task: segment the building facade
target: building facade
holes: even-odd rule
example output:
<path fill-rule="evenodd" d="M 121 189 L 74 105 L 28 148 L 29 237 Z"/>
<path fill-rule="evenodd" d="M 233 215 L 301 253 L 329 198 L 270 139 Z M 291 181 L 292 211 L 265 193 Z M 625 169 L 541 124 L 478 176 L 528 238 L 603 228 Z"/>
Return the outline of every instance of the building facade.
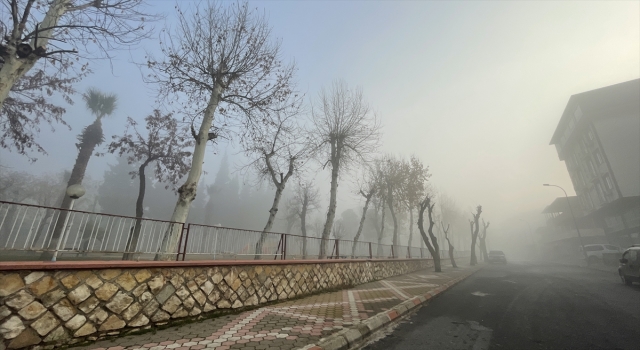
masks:
<path fill-rule="evenodd" d="M 578 94 L 571 96 L 550 143 L 556 147 L 560 160 L 565 162 L 580 204 L 586 216 L 602 228 L 610 242 L 625 247 L 634 243 L 640 243 L 640 79 L 626 82 Z"/>

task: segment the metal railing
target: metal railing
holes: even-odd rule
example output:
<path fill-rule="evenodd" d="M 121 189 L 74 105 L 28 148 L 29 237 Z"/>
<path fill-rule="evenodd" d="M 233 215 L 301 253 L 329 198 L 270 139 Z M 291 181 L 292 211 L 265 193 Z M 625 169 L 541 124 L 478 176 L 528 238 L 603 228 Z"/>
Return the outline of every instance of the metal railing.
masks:
<path fill-rule="evenodd" d="M 164 254 L 175 255 L 176 260 L 234 260 L 273 259 L 284 260 L 319 259 L 321 245 L 325 244 L 326 259 L 431 258 L 427 248 L 386 245 L 367 242 L 307 237 L 291 234 L 274 233 L 167 221 L 98 213 L 0 201 L 0 260 L 46 260 L 51 253 L 57 252 L 59 260 L 110 260 L 114 259 L 151 260 L 160 252 L 163 239 L 171 231 L 180 232 L 178 251 Z M 441 250 L 442 259 L 448 258 L 448 252 Z M 465 252 L 456 252 L 456 258 L 464 257 Z"/>

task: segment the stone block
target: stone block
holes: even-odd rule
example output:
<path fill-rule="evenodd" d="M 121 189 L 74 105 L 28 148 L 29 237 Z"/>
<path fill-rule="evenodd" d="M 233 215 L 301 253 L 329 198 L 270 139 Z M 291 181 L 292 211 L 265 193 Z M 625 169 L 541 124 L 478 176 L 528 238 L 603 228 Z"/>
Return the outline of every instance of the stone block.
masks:
<path fill-rule="evenodd" d="M 91 296 L 92 292 L 88 286 L 84 284 L 83 284 L 78 287 L 69 293 L 67 297 L 73 304 L 77 305 Z"/>
<path fill-rule="evenodd" d="M 363 334 L 357 329 L 347 329 L 342 335 L 347 341 L 350 347 L 353 347 L 357 343 L 363 339 Z"/>
<path fill-rule="evenodd" d="M 202 285 L 200 287 L 202 291 L 203 291 L 206 296 L 210 295 L 214 288 L 213 282 L 207 281 Z"/>
<path fill-rule="evenodd" d="M 46 275 L 37 281 L 30 284 L 28 288 L 34 296 L 39 296 L 53 289 L 57 286 L 55 279 L 50 276 Z"/>
<path fill-rule="evenodd" d="M 207 302 L 204 307 L 203 311 L 206 312 L 208 312 L 216 309 L 217 308 L 213 305 Z"/>
<path fill-rule="evenodd" d="M 162 305 L 162 309 L 172 314 L 179 308 L 182 303 L 182 302 L 179 298 L 175 296 L 171 296 L 170 298 L 165 301 Z"/>
<path fill-rule="evenodd" d="M 78 308 L 83 312 L 86 314 L 90 313 L 100 302 L 96 297 L 92 296 L 86 300 L 79 305 Z"/>
<path fill-rule="evenodd" d="M 108 300 L 118 291 L 118 287 L 115 285 L 111 283 L 106 283 L 103 285 L 94 292 L 95 296 L 99 299 L 103 301 L 107 301 Z"/>
<path fill-rule="evenodd" d="M 156 294 L 162 290 L 162 288 L 165 284 L 165 280 L 163 276 L 159 275 L 154 277 L 150 280 L 147 283 L 152 293 Z"/>
<path fill-rule="evenodd" d="M 197 301 L 200 306 L 203 306 L 206 302 L 207 299 L 205 294 L 202 291 L 198 290 L 193 293 L 193 298 Z"/>
<path fill-rule="evenodd" d="M 105 270 L 101 270 L 99 273 L 100 276 L 103 280 L 108 281 L 109 281 L 115 278 L 121 274 L 121 270 L 119 269 L 107 269 Z"/>
<path fill-rule="evenodd" d="M 176 295 L 182 300 L 184 300 L 190 296 L 190 293 L 188 289 L 184 286 L 181 287 L 181 288 L 176 291 Z"/>
<path fill-rule="evenodd" d="M 7 306 L 3 305 L 1 306 L 0 307 L 0 321 L 1 321 L 12 313 L 10 309 Z"/>
<path fill-rule="evenodd" d="M 94 333 L 97 331 L 95 327 L 92 323 L 88 322 L 79 329 L 74 333 L 74 337 L 83 337 Z"/>
<path fill-rule="evenodd" d="M 28 285 L 36 281 L 45 275 L 45 272 L 41 271 L 34 271 L 36 272 L 32 272 L 28 275 L 24 277 L 24 282 L 27 286 Z"/>
<path fill-rule="evenodd" d="M 208 278 L 206 274 L 201 274 L 197 276 L 196 275 L 195 279 L 194 279 L 198 286 L 202 285 L 204 283 L 208 280 Z"/>
<path fill-rule="evenodd" d="M 117 314 L 119 314 L 130 305 L 133 301 L 132 297 L 120 291 L 111 299 L 111 301 L 105 305 L 108 309 Z"/>
<path fill-rule="evenodd" d="M 36 318 L 43 314 L 46 310 L 46 308 L 40 303 L 36 301 L 35 301 L 23 308 L 18 312 L 20 316 L 26 320 L 31 320 Z"/>
<path fill-rule="evenodd" d="M 51 292 L 45 294 L 40 297 L 41 302 L 45 307 L 49 307 L 57 302 L 65 296 L 67 294 L 61 289 L 54 289 L 56 290 L 50 291 Z"/>
<path fill-rule="evenodd" d="M 157 310 L 159 311 L 157 312 L 152 316 L 151 321 L 155 323 L 162 322 L 170 319 L 170 315 L 167 313 L 161 310 Z"/>
<path fill-rule="evenodd" d="M 5 297 L 10 295 L 20 290 L 25 286 L 23 281 L 19 274 L 15 273 L 11 274 L 0 273 L 0 297 Z"/>
<path fill-rule="evenodd" d="M 146 325 L 149 323 L 149 319 L 143 314 L 140 314 L 128 323 L 128 326 L 133 327 L 141 327 Z"/>
<path fill-rule="evenodd" d="M 194 307 L 189 313 L 190 316 L 196 316 L 202 313 L 202 310 L 197 307 Z"/>
<path fill-rule="evenodd" d="M 95 290 L 96 289 L 100 287 L 104 282 L 94 274 L 92 274 L 85 279 L 85 283 Z"/>
<path fill-rule="evenodd" d="M 86 317 L 83 315 L 78 314 L 72 318 L 67 322 L 66 321 L 65 327 L 71 330 L 76 330 L 86 323 Z"/>
<path fill-rule="evenodd" d="M 219 272 L 215 272 L 211 277 L 212 282 L 216 285 L 220 283 L 222 281 L 223 277 L 223 275 Z"/>
<path fill-rule="evenodd" d="M 41 317 L 30 325 L 40 336 L 44 336 L 60 324 L 58 320 L 51 312 L 47 312 Z"/>
<path fill-rule="evenodd" d="M 21 309 L 32 302 L 35 298 L 33 296 L 23 289 L 16 293 L 10 298 L 6 300 L 5 304 L 17 310 Z"/>
<path fill-rule="evenodd" d="M 185 317 L 189 315 L 188 311 L 187 311 L 183 308 L 179 308 L 177 311 L 172 314 L 171 318 L 180 318 Z"/>
<path fill-rule="evenodd" d="M 143 270 L 139 270 L 134 276 L 136 280 L 140 283 L 144 282 L 150 278 L 151 276 L 150 272 L 148 270 L 144 269 Z"/>
<path fill-rule="evenodd" d="M 63 299 L 52 307 L 53 312 L 64 321 L 66 321 L 73 317 L 77 312 L 75 308 L 68 299 Z"/>
<path fill-rule="evenodd" d="M 139 285 L 132 292 L 134 296 L 139 297 L 144 293 L 147 292 L 148 286 L 146 283 L 143 283 Z"/>
<path fill-rule="evenodd" d="M 9 343 L 8 348 L 11 349 L 16 349 L 23 348 L 38 344 L 41 342 L 41 338 L 37 335 L 35 331 L 29 328 L 28 328 L 23 331 Z"/>
<path fill-rule="evenodd" d="M 232 306 L 232 308 L 239 308 L 243 306 L 243 303 L 238 299 L 239 300 L 235 300 Z"/>
<path fill-rule="evenodd" d="M 126 326 L 126 325 L 125 321 L 124 321 L 115 315 L 111 315 L 107 320 L 103 322 L 101 326 L 99 328 L 100 331 L 107 331 L 120 329 Z"/>
<path fill-rule="evenodd" d="M 159 303 L 158 302 L 154 300 L 150 300 L 147 305 L 143 308 L 143 311 L 145 315 L 150 316 L 154 314 L 159 307 Z"/>
<path fill-rule="evenodd" d="M 64 327 L 60 326 L 53 331 L 46 337 L 42 340 L 46 343 L 53 342 L 55 342 L 69 338 L 69 334 L 66 331 Z"/>
<path fill-rule="evenodd" d="M 136 287 L 138 283 L 135 279 L 130 273 L 126 272 L 117 277 L 115 281 L 119 285 L 126 291 L 130 291 Z"/>
<path fill-rule="evenodd" d="M 221 309 L 226 309 L 231 308 L 231 305 L 229 301 L 224 299 L 222 299 L 217 303 L 217 307 Z"/>
<path fill-rule="evenodd" d="M 17 316 L 13 316 L 4 321 L 0 326 L 0 335 L 5 339 L 12 339 L 18 336 L 25 328 L 25 327 L 21 319 Z"/>
<path fill-rule="evenodd" d="M 167 284 L 158 294 L 157 292 L 156 299 L 160 304 L 164 304 L 167 300 L 176 291 L 173 285 L 169 284 Z"/>
<path fill-rule="evenodd" d="M 70 275 L 60 280 L 64 287 L 66 287 L 67 289 L 71 289 L 75 287 L 80 281 L 75 275 Z"/>
<path fill-rule="evenodd" d="M 89 316 L 89 320 L 97 324 L 101 324 L 102 323 L 106 320 L 109 315 L 105 310 L 100 307 L 99 307 Z"/>
<path fill-rule="evenodd" d="M 124 320 L 129 321 L 141 311 L 142 307 L 139 303 L 135 302 L 125 310 L 121 315 Z"/>
<path fill-rule="evenodd" d="M 195 281 L 192 280 L 188 280 L 186 284 L 187 288 L 192 292 L 196 291 L 199 288 Z"/>

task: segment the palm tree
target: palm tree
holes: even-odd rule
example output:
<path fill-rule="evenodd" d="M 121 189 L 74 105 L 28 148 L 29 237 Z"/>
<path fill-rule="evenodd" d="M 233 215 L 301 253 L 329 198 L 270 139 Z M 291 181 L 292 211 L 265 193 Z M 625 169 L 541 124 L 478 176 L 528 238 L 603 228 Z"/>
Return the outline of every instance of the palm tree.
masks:
<path fill-rule="evenodd" d="M 68 182 L 67 187 L 75 184 L 81 184 L 83 180 L 88 164 L 89 160 L 93 154 L 96 147 L 104 141 L 104 136 L 102 128 L 102 118 L 109 116 L 113 113 L 117 105 L 117 97 L 113 94 L 104 93 L 91 87 L 83 96 L 87 108 L 95 118 L 93 123 L 84 128 L 78 137 L 79 143 L 75 143 L 78 150 L 78 155 L 70 176 Z M 49 245 L 50 250 L 55 249 L 62 230 L 67 212 L 62 210 L 57 221 L 52 238 Z M 65 209 L 69 209 L 72 200 L 64 194 L 60 208 Z"/>

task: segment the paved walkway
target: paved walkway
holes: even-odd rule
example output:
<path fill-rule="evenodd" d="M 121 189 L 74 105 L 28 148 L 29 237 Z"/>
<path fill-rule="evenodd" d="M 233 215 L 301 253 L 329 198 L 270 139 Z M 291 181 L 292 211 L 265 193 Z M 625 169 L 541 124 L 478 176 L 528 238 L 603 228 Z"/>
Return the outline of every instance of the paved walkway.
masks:
<path fill-rule="evenodd" d="M 281 303 L 233 315 L 229 315 L 168 328 L 154 332 L 99 341 L 89 346 L 73 349 L 116 350 L 130 349 L 149 350 L 159 350 L 172 349 L 179 350 L 213 348 L 217 350 L 236 349 L 255 350 L 297 349 L 318 342 L 323 338 L 346 327 L 356 324 L 378 313 L 394 307 L 400 303 L 415 296 L 423 295 L 441 284 L 458 277 L 469 274 L 478 268 L 464 267 L 455 269 L 445 266 L 442 273 L 435 274 L 432 268 L 425 270 L 357 286 L 351 289 L 311 296 L 297 300 Z"/>

